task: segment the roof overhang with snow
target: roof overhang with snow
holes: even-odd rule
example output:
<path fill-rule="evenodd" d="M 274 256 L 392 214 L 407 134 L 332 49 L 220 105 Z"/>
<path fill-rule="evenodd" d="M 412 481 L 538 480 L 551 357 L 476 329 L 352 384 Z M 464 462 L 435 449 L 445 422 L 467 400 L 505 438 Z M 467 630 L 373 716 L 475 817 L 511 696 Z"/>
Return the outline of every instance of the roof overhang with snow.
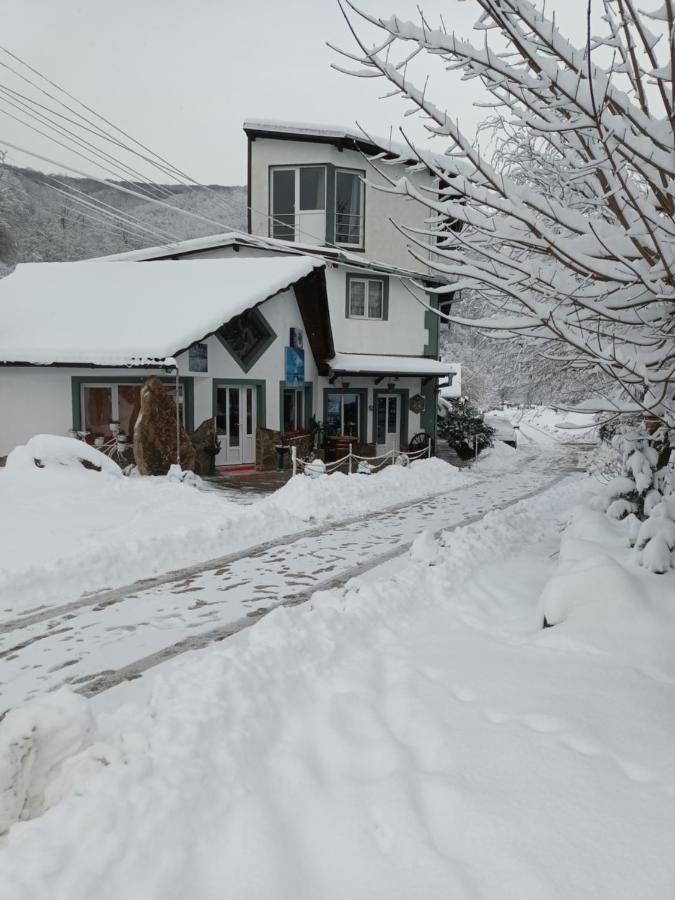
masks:
<path fill-rule="evenodd" d="M 456 370 L 453 364 L 426 357 L 373 355 L 342 353 L 338 353 L 327 362 L 332 375 L 350 374 L 355 375 L 384 376 L 404 376 L 437 377 L 446 376 Z"/>
<path fill-rule="evenodd" d="M 356 129 L 333 124 L 328 124 L 293 122 L 270 119 L 246 119 L 242 127 L 249 138 L 260 137 L 281 140 L 289 140 L 331 144 L 341 149 L 351 149 L 360 151 L 369 155 L 375 155 L 383 153 L 396 157 L 402 157 L 403 161 L 413 163 L 418 162 L 410 147 L 403 143 L 375 136 Z"/>
<path fill-rule="evenodd" d="M 234 317 L 293 287 L 298 295 L 308 296 L 307 282 L 312 280 L 311 294 L 318 297 L 319 305 L 327 307 L 323 261 L 306 256 L 273 256 L 261 258 L 225 258 L 200 260 L 199 265 L 151 264 L 94 261 L 22 264 L 0 282 L 0 364 L 29 365 L 159 366 L 194 343 L 210 335 Z M 330 350 L 324 357 L 332 355 L 332 338 L 329 333 L 324 342 Z"/>
<path fill-rule="evenodd" d="M 102 261 L 143 261 L 186 258 L 222 248 L 231 248 L 235 250 L 247 247 L 265 251 L 277 255 L 309 255 L 326 262 L 333 262 L 355 268 L 411 279 L 429 286 L 444 286 L 450 283 L 448 279 L 435 274 L 421 272 L 371 260 L 360 253 L 355 253 L 333 247 L 305 244 L 238 232 L 226 232 L 168 244 L 144 248 L 99 258 Z"/>

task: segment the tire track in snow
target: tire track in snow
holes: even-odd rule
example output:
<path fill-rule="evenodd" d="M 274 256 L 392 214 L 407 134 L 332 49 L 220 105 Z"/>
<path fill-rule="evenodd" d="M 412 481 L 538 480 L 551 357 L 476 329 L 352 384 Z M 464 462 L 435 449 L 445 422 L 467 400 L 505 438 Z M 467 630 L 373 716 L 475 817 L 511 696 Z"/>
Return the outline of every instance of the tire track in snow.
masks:
<path fill-rule="evenodd" d="M 342 587 L 351 579 L 409 551 L 412 541 L 403 546 L 398 546 L 376 557 L 367 565 L 355 566 L 325 580 L 317 582 L 291 599 L 283 600 L 267 608 L 254 618 L 246 616 L 224 625 L 185 639 L 112 672 L 102 672 L 84 680 L 73 689 L 85 697 L 92 697 L 121 683 L 141 677 L 146 671 L 183 653 L 204 648 L 213 643 L 221 641 L 253 625 L 274 609 L 298 605 L 309 601 L 316 592 Z M 434 537 L 475 523 L 494 510 L 502 510 L 551 489 L 570 475 L 566 472 L 559 475 L 546 484 L 520 496 L 496 505 L 487 510 L 447 527 L 443 527 L 434 532 Z"/>
<path fill-rule="evenodd" d="M 226 557 L 123 588 L 84 597 L 72 604 L 24 618 L 14 624 L 14 641 L 0 656 L 0 678 L 4 683 L 2 707 L 14 706 L 37 694 L 66 685 L 89 697 L 135 677 L 169 659 L 224 639 L 256 622 L 274 608 L 306 602 L 316 591 L 334 587 L 405 552 L 421 531 L 448 531 L 477 521 L 493 509 L 502 509 L 552 487 L 574 469 L 575 462 L 569 457 L 543 461 L 539 469 L 497 474 L 444 494 L 399 504 L 377 513 L 310 529 Z"/>

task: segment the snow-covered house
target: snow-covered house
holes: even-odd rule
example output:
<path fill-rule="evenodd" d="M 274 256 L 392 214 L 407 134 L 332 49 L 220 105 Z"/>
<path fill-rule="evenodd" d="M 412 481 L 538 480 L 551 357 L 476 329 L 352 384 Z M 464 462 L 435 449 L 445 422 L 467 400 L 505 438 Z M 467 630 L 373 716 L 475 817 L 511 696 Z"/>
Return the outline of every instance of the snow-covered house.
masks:
<path fill-rule="evenodd" d="M 306 348 L 300 355 L 302 366 L 293 368 L 295 409 L 311 409 L 317 375 L 327 371 L 325 360 L 333 355 L 323 262 L 306 256 L 270 257 L 263 259 L 240 258 L 205 260 L 195 267 L 170 263 L 103 262 L 37 263 L 18 266 L 13 274 L 0 281 L 0 456 L 35 433 L 81 431 L 105 440 L 111 437 L 111 423 L 118 423 L 121 433 L 131 436 L 139 405 L 141 383 L 152 374 L 164 379 L 168 390 L 175 390 L 177 368 L 181 416 L 187 430 L 215 415 L 219 432 L 225 436 L 217 463 L 231 465 L 256 463 L 256 427 L 268 425 L 277 430 L 289 367 L 284 353 L 290 331 L 306 335 Z"/>
<path fill-rule="evenodd" d="M 435 435 L 437 381 L 455 368 L 438 360 L 438 320 L 435 295 L 428 292 L 440 283 L 421 260 L 412 260 L 390 217 L 414 227 L 422 224 L 425 209 L 413 200 L 399 201 L 362 180 L 376 145 L 343 130 L 248 121 L 250 234 L 233 232 L 137 251 L 86 263 L 25 265 L 0 283 L 0 455 L 39 431 L 65 432 L 73 429 L 106 436 L 108 418 L 130 433 L 137 386 L 168 357 L 176 359 L 183 398 L 183 415 L 188 428 L 214 416 L 221 439 L 220 465 L 251 464 L 257 460 L 254 436 L 258 427 L 285 433 L 308 428 L 313 417 L 330 434 L 344 434 L 380 453 L 405 446 L 417 432 Z M 394 164 L 389 177 L 403 173 L 403 164 Z M 176 267 L 176 261 L 200 264 Z"/>

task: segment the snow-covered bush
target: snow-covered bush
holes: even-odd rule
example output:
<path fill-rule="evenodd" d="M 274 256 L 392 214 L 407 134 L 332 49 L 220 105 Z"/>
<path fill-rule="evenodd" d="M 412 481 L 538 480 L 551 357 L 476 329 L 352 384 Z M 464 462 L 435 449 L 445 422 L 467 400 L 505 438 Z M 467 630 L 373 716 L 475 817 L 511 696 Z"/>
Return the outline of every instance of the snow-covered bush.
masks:
<path fill-rule="evenodd" d="M 485 423 L 483 416 L 465 396 L 457 400 L 447 401 L 449 408 L 446 415 L 438 421 L 438 434 L 440 438 L 444 438 L 461 459 L 469 459 L 474 455 L 477 447 L 479 453 L 492 445 L 496 429 Z"/>
<path fill-rule="evenodd" d="M 665 435 L 662 429 L 658 429 L 651 434 L 642 426 L 627 426 L 617 431 L 611 439 L 611 444 L 620 462 L 621 472 L 609 480 L 604 489 L 605 509 L 610 518 L 622 519 L 632 516 L 629 541 L 634 547 L 641 564 L 653 572 L 661 574 L 668 570 L 675 560 L 675 498 L 673 491 L 672 474 L 668 468 L 657 469 Z"/>
<path fill-rule="evenodd" d="M 119 466 L 104 453 L 82 441 L 65 436 L 42 434 L 30 438 L 26 444 L 18 446 L 7 455 L 6 468 L 13 471 L 23 470 L 32 471 L 36 469 L 82 468 L 119 477 L 123 474 Z"/>

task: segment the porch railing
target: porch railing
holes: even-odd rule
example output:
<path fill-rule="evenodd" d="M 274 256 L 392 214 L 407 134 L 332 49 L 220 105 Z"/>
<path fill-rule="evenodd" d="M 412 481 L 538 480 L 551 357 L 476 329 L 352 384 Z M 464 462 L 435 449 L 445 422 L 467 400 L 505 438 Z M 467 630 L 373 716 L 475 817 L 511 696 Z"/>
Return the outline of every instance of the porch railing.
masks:
<path fill-rule="evenodd" d="M 361 461 L 368 463 L 370 473 L 377 471 L 387 465 L 395 464 L 399 458 L 405 458 L 406 462 L 414 461 L 423 458 L 430 458 L 432 454 L 432 444 L 430 440 L 427 446 L 412 452 L 405 452 L 394 449 L 382 455 L 371 457 L 361 456 L 353 453 L 353 444 L 349 443 L 349 453 L 337 460 L 324 464 L 324 470 L 325 474 L 331 474 L 347 463 L 349 475 L 353 473 L 354 463 L 358 466 Z M 292 473 L 294 477 L 299 471 L 303 471 L 307 466 L 311 466 L 314 460 L 304 460 L 297 457 L 297 446 L 293 445 L 291 449 Z"/>

